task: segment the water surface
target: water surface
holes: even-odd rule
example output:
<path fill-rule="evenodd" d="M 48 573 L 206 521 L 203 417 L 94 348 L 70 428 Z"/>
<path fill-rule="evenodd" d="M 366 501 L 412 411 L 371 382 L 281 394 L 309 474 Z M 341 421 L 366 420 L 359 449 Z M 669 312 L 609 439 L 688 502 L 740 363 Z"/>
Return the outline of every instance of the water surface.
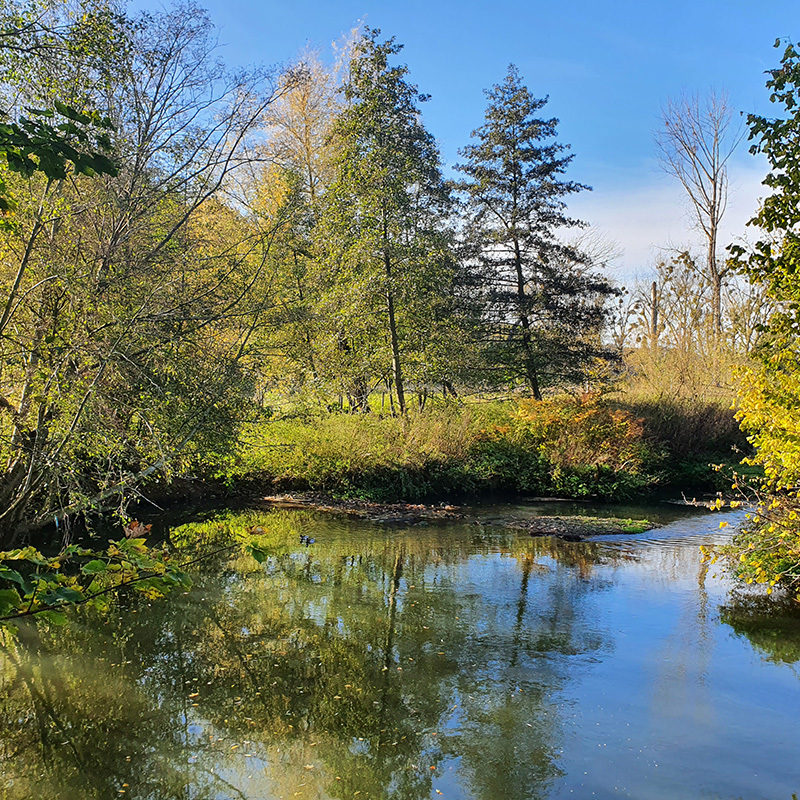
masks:
<path fill-rule="evenodd" d="M 26 627 L 0 657 L 0 795 L 4 798 L 190 798 L 268 800 L 275 798 L 435 798 L 499 800 L 546 798 L 728 798 L 788 800 L 800 787 L 800 615 L 758 596 L 741 596 L 700 562 L 699 544 L 721 541 L 717 516 L 666 507 L 644 513 L 667 524 L 649 534 L 567 543 L 482 524 L 403 528 L 332 519 L 304 511 L 251 515 L 241 522 L 269 530 L 271 556 L 260 566 L 250 556 L 220 557 L 198 569 L 191 592 L 156 603 L 127 599 L 110 617 L 79 612 L 66 628 Z M 483 520 L 511 513 L 554 513 L 550 507 L 481 508 Z M 311 547 L 300 545 L 300 533 L 317 538 Z M 642 509 L 621 509 L 622 516 L 643 515 Z"/>

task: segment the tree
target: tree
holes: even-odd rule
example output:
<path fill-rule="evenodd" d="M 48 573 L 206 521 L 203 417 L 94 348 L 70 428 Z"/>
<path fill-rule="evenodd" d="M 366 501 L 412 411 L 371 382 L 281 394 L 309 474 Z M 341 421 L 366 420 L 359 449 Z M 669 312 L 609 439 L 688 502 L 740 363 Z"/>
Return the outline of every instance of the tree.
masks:
<path fill-rule="evenodd" d="M 763 184 L 772 190 L 751 223 L 761 229 L 761 237 L 749 252 L 738 245 L 729 248 L 738 265 L 751 279 L 764 285 L 776 305 L 755 352 L 758 364 L 743 371 L 738 404 L 738 417 L 757 453 L 751 461 L 763 467 L 766 479 L 760 505 L 747 530 L 741 532 L 728 552 L 737 574 L 749 582 L 774 584 L 780 582 L 797 592 L 800 585 L 800 538 L 797 521 L 800 510 L 800 420 L 796 411 L 800 406 L 800 243 L 800 51 L 791 42 L 785 46 L 780 67 L 769 70 L 767 84 L 772 102 L 782 106 L 783 115 L 773 118 L 748 114 L 752 154 L 762 153 L 771 168 Z"/>
<path fill-rule="evenodd" d="M 380 43 L 380 30 L 366 30 L 356 45 L 344 91 L 347 106 L 334 126 L 334 177 L 327 191 L 318 236 L 330 276 L 331 344 L 351 366 L 364 403 L 372 377 L 387 378 L 393 383 L 400 412 L 405 413 L 406 366 L 415 353 L 421 353 L 436 336 L 454 274 L 445 218 L 449 200 L 434 139 L 421 122 L 418 104 L 426 99 L 406 79 L 408 68 L 388 63 L 402 48 L 392 39 Z M 375 338 L 373 318 L 381 319 L 385 339 Z M 392 367 L 385 369 L 387 350 Z"/>
<path fill-rule="evenodd" d="M 621 303 L 613 331 L 617 341 L 634 340 L 639 345 L 625 353 L 629 376 L 637 386 L 646 387 L 649 394 L 697 399 L 721 399 L 727 403 L 734 391 L 732 371 L 745 361 L 760 337 L 760 327 L 768 318 L 774 305 L 762 289 L 737 275 L 726 281 L 722 297 L 722 312 L 726 322 L 722 338 L 714 328 L 712 286 L 702 277 L 703 269 L 689 251 L 672 255 L 655 265 L 646 280 L 636 280 L 631 288 L 628 304 Z"/>
<path fill-rule="evenodd" d="M 730 249 L 738 264 L 750 278 L 765 285 L 769 294 L 778 305 L 766 327 L 766 334 L 756 352 L 761 365 L 759 370 L 751 370 L 741 390 L 740 415 L 744 426 L 751 431 L 758 450 L 758 459 L 763 463 L 774 488 L 797 491 L 800 486 L 800 453 L 796 445 L 800 439 L 796 411 L 800 403 L 800 371 L 796 365 L 800 352 L 800 281 L 797 276 L 800 258 L 800 53 L 793 44 L 785 46 L 781 67 L 768 71 L 767 88 L 771 90 L 771 101 L 782 105 L 786 113 L 784 118 L 770 118 L 748 114 L 752 154 L 760 153 L 766 156 L 771 170 L 763 182 L 772 191 L 751 223 L 761 228 L 762 236 L 749 253 L 737 244 Z"/>
<path fill-rule="evenodd" d="M 227 179 L 247 158 L 245 144 L 273 97 L 261 74 L 231 74 L 213 60 L 212 28 L 205 14 L 189 4 L 157 15 L 145 15 L 123 27 L 130 41 L 114 61 L 115 81 L 91 80 L 83 71 L 65 72 L 59 84 L 71 92 L 91 88 L 96 107 L 105 107 L 114 125 L 113 144 L 120 166 L 117 176 L 87 177 L 70 168 L 64 177 L 34 174 L 30 180 L 14 179 L 14 226 L 6 232 L 0 264 L 0 283 L 7 297 L 0 320 L 0 457 L 0 544 L 11 544 L 21 530 L 101 502 L 133 486 L 154 472 L 167 472 L 197 439 L 210 448 L 230 439 L 250 384 L 242 362 L 269 295 L 269 233 L 255 228 L 222 201 Z"/>
<path fill-rule="evenodd" d="M 648 394 L 667 397 L 705 398 L 719 394 L 719 382 L 712 378 L 708 366 L 718 353 L 718 342 L 711 326 L 711 291 L 708 284 L 698 280 L 697 266 L 689 253 L 684 252 L 660 262 L 653 268 L 652 280 L 638 281 L 632 289 L 637 308 L 631 320 L 639 347 L 627 354 L 626 360 L 637 384 L 646 386 Z"/>
<path fill-rule="evenodd" d="M 722 333 L 722 304 L 723 282 L 731 271 L 726 261 L 718 256 L 718 241 L 720 225 L 727 206 L 727 164 L 743 135 L 732 125 L 733 113 L 726 93 L 711 93 L 702 100 L 696 94 L 668 100 L 662 110 L 662 126 L 657 133 L 656 141 L 663 170 L 678 179 L 688 199 L 692 218 L 706 241 L 705 276 L 711 287 L 712 326 L 718 340 Z"/>
<path fill-rule="evenodd" d="M 535 98 L 522 83 L 517 68 L 511 65 L 504 81 L 486 92 L 489 99 L 485 124 L 472 133 L 475 142 L 459 151 L 465 162 L 455 167 L 467 177 L 456 186 L 466 198 L 469 215 L 468 226 L 487 310 L 485 316 L 491 356 L 511 381 L 523 380 L 535 398 L 540 399 L 543 385 L 580 380 L 587 366 L 599 355 L 609 355 L 595 338 L 606 316 L 604 300 L 615 292 L 605 279 L 591 270 L 589 260 L 582 252 L 559 241 L 556 233 L 582 224 L 567 216 L 564 198 L 589 187 L 562 178 L 572 159 L 564 145 L 554 141 L 558 120 L 541 118 L 538 113 L 547 100 Z"/>
<path fill-rule="evenodd" d="M 272 301 L 258 333 L 258 382 L 260 390 L 280 388 L 285 391 L 313 388 L 320 384 L 323 366 L 315 354 L 319 345 L 320 271 L 314 239 L 314 228 L 321 209 L 322 197 L 332 178 L 332 127 L 341 107 L 339 73 L 321 63 L 315 52 L 305 52 L 298 63 L 280 78 L 280 93 L 266 111 L 264 120 L 267 139 L 259 148 L 259 158 L 238 182 L 237 200 L 254 225 L 266 232 L 275 231 L 271 249 L 274 276 Z"/>
<path fill-rule="evenodd" d="M 270 139 L 265 149 L 269 159 L 296 173 L 309 206 L 315 209 L 331 178 L 331 145 L 333 124 L 341 109 L 339 75 L 321 62 L 317 53 L 308 51 L 301 55 L 299 63 L 282 77 L 283 91 L 267 111 L 265 118 Z"/>

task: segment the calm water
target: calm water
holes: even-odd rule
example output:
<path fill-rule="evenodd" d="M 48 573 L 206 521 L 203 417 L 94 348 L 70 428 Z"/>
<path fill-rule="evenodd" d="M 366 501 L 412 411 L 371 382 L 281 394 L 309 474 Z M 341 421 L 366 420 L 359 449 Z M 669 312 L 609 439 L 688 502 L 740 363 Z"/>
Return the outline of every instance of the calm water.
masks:
<path fill-rule="evenodd" d="M 190 798 L 268 800 L 275 798 L 430 798 L 500 800 L 544 798 L 731 799 L 789 800 L 800 788 L 800 615 L 788 608 L 766 617 L 764 598 L 739 596 L 700 564 L 698 545 L 721 540 L 719 517 L 666 508 L 644 512 L 668 524 L 642 537 L 610 537 L 581 544 L 538 539 L 486 525 L 402 528 L 327 519 L 304 511 L 254 515 L 224 524 L 264 526 L 273 555 L 261 566 L 245 554 L 203 565 L 190 592 L 160 602 L 129 601 L 108 618 L 81 612 L 67 628 L 23 628 L 19 643 L 0 652 L 0 798 Z M 509 507 L 483 508 L 483 520 L 509 513 Z M 300 532 L 317 538 L 309 549 L 298 544 Z M 214 539 L 215 523 L 204 526 L 202 536 Z"/>

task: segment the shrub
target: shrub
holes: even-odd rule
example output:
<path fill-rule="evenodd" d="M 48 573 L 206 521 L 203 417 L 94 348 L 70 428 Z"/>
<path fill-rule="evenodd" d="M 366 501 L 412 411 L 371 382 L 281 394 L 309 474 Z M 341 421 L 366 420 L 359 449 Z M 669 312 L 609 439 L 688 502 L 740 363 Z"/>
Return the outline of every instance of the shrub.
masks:
<path fill-rule="evenodd" d="M 314 418 L 283 418 L 253 425 L 246 431 L 238 459 L 232 464 L 219 465 L 219 471 L 231 481 L 258 475 L 278 488 L 322 491 L 345 497 L 357 496 L 377 500 L 418 500 L 431 497 L 503 491 L 582 497 L 620 498 L 641 490 L 650 480 L 641 470 L 647 448 L 643 442 L 641 424 L 630 413 L 609 407 L 595 396 L 565 397 L 543 401 L 499 402 L 466 404 L 444 403 L 413 412 L 402 418 L 375 415 L 328 414 Z"/>
<path fill-rule="evenodd" d="M 597 394 L 586 394 L 581 396 L 550 399 L 541 401 L 529 400 L 520 402 L 517 416 L 521 425 L 525 427 L 539 444 L 540 450 L 554 466 L 564 469 L 603 466 L 613 471 L 626 470 L 636 472 L 641 468 L 646 452 L 642 422 L 626 410 L 612 408 Z"/>
<path fill-rule="evenodd" d="M 713 562 L 721 555 L 732 573 L 745 583 L 765 586 L 768 595 L 777 586 L 787 589 L 800 601 L 800 502 L 795 498 L 770 497 L 759 504 L 754 513 L 747 515 L 747 523 L 733 538 L 730 542 L 714 551 L 706 549 L 704 556 Z"/>

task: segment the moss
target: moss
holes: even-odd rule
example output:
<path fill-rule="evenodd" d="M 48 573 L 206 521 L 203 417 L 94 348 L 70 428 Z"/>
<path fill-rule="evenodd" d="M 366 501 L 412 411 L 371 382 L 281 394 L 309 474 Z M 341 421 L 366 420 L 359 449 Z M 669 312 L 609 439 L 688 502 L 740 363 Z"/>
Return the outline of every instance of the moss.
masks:
<path fill-rule="evenodd" d="M 629 519 L 621 522 L 622 529 L 625 533 L 636 534 L 641 534 L 655 527 L 653 523 L 646 519 L 638 520 Z"/>

